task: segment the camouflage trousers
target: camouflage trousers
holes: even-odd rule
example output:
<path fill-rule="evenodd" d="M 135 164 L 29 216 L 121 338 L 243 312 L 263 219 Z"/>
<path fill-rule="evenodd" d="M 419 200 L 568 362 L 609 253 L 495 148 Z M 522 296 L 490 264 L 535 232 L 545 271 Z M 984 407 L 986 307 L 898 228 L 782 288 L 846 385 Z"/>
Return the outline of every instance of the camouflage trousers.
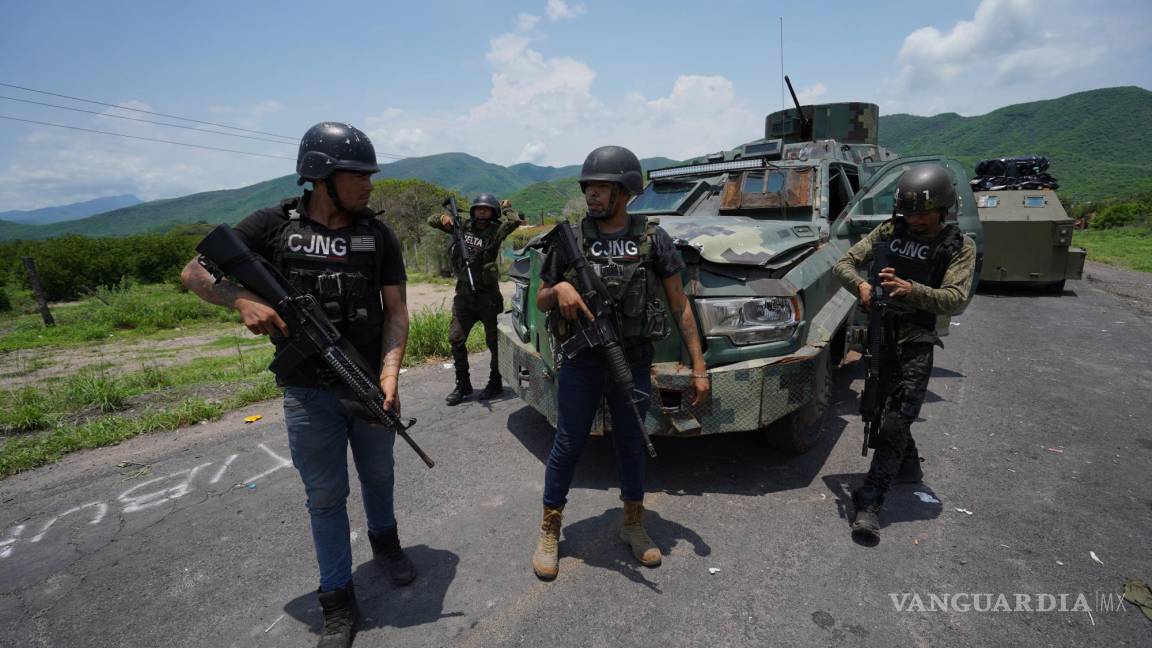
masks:
<path fill-rule="evenodd" d="M 925 398 L 933 363 L 934 344 L 924 342 L 908 342 L 896 345 L 896 352 L 884 360 L 893 363 L 892 389 L 887 399 L 875 450 L 865 484 L 874 488 L 878 496 L 882 498 L 900 469 L 904 456 L 915 451 L 916 446 L 910 431 L 910 426 L 917 418 Z"/>
<path fill-rule="evenodd" d="M 449 332 L 449 340 L 458 381 L 469 377 L 469 364 L 466 343 L 471 330 L 478 322 L 484 325 L 486 344 L 491 354 L 490 367 L 490 378 L 499 377 L 497 346 L 497 317 L 503 309 L 503 298 L 498 289 L 474 292 L 458 292 L 454 298 L 452 312 L 453 316 Z"/>

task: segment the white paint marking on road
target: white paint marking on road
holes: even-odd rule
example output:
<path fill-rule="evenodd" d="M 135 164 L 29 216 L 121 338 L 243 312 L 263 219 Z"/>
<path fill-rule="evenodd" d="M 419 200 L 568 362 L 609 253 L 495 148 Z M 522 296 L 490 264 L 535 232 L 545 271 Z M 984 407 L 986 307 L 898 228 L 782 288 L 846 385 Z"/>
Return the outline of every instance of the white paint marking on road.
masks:
<path fill-rule="evenodd" d="M 918 491 L 913 493 L 924 503 L 930 503 L 941 504 L 940 500 L 928 493 Z"/>
<path fill-rule="evenodd" d="M 6 558 L 12 554 L 13 549 L 12 545 L 17 542 L 19 537 L 23 532 L 25 528 L 25 525 L 21 524 L 13 528 L 8 539 L 0 542 L 0 558 Z"/>
<path fill-rule="evenodd" d="M 278 462 L 276 466 L 253 477 L 244 480 L 240 483 L 247 484 L 251 484 L 258 480 L 271 474 L 281 469 L 292 465 L 291 461 L 284 458 L 278 455 L 261 442 L 258 446 L 274 459 Z"/>
<path fill-rule="evenodd" d="M 190 483 L 198 471 L 213 464 L 209 462 L 168 475 L 152 479 L 137 485 L 125 491 L 118 496 L 117 500 L 126 503 L 122 513 L 130 513 L 156 506 L 166 501 L 175 499 L 184 496 L 191 490 Z M 171 479 L 188 472 L 188 478 L 172 487 L 136 496 L 129 496 L 135 491 L 155 483 Z"/>
<path fill-rule="evenodd" d="M 215 484 L 221 479 L 224 473 L 235 459 L 238 457 L 238 454 L 232 454 L 228 458 L 209 482 L 209 484 Z"/>
<path fill-rule="evenodd" d="M 1101 565 L 1105 565 L 1104 564 L 1097 556 L 1094 551 L 1090 551 L 1089 554 L 1092 559 L 1096 562 Z"/>
<path fill-rule="evenodd" d="M 276 624 L 286 616 L 286 614 L 283 614 L 279 617 L 271 624 L 265 629 L 264 633 L 268 633 Z"/>
<path fill-rule="evenodd" d="M 92 525 L 100 523 L 106 514 L 108 508 L 106 504 L 102 502 L 92 502 L 68 510 L 51 519 L 45 523 L 38 534 L 30 539 L 29 542 L 36 543 L 40 541 L 51 527 L 61 518 L 89 507 L 96 507 L 97 511 L 95 517 L 88 523 Z"/>

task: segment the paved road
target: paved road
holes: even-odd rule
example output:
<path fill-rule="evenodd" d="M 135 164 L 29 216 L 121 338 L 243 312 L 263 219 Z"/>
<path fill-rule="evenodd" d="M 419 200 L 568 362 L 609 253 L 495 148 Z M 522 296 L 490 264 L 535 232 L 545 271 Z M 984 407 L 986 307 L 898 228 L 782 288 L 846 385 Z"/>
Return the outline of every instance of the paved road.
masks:
<path fill-rule="evenodd" d="M 356 645 L 450 646 L 1087 645 L 1132 646 L 1152 644 L 1152 624 L 1132 606 L 1113 610 L 1125 576 L 1152 581 L 1148 542 L 1152 534 L 1152 420 L 1149 317 L 1090 283 L 1072 282 L 1065 295 L 980 294 L 939 353 L 930 398 L 914 431 L 928 460 L 926 484 L 892 493 L 881 545 L 867 549 L 850 541 L 844 516 L 846 491 L 866 466 L 859 454 L 858 369 L 840 372 L 824 442 L 803 458 L 783 456 L 740 436 L 657 440 L 660 457 L 650 468 L 650 531 L 667 556 L 659 570 L 637 569 L 613 534 L 619 511 L 609 441 L 592 442 L 580 468 L 563 532 L 561 574 L 554 583 L 539 583 L 529 570 L 550 427 L 515 399 L 440 408 L 452 372 L 436 365 L 407 373 L 402 387 L 407 412 L 420 418 L 416 435 L 440 464 L 429 471 L 403 446 L 397 445 L 401 533 L 422 576 L 409 588 L 387 586 L 371 562 L 358 495 L 352 497 L 356 580 L 366 619 Z M 71 456 L 58 464 L 0 482 L 0 645 L 16 646 L 311 646 L 320 621 L 302 488 L 289 464 L 278 401 L 234 413 L 225 420 Z M 946 611 L 916 611 L 916 601 L 930 609 L 931 595 L 1004 594 L 1009 606 L 1027 594 L 1033 609 L 1047 605 L 1042 595 L 1088 611 L 962 611 L 965 597 Z M 239 422 L 253 412 L 265 417 L 252 425 Z"/>

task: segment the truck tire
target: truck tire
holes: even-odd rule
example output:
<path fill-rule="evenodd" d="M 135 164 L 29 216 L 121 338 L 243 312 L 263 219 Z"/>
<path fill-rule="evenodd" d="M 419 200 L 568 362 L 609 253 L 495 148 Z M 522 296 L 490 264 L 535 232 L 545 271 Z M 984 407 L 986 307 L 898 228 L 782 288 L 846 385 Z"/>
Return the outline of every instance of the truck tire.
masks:
<path fill-rule="evenodd" d="M 779 450 L 791 454 L 804 454 L 816 445 L 822 437 L 830 406 L 833 383 L 832 371 L 835 367 L 832 350 L 828 348 L 823 355 L 822 371 L 818 371 L 814 396 L 808 403 L 768 426 L 764 432 L 764 438 L 770 445 Z"/>

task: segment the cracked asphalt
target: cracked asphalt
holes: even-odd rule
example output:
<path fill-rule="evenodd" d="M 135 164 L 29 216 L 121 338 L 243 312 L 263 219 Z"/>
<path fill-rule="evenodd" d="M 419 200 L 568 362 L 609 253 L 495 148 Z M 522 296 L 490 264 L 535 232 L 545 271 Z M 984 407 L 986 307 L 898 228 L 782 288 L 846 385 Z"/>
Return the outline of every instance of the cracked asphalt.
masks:
<path fill-rule="evenodd" d="M 397 444 L 397 507 L 401 536 L 421 574 L 409 588 L 391 587 L 371 562 L 357 487 L 351 497 L 355 578 L 364 618 L 356 646 L 603 646 L 1152 645 L 1152 623 L 1130 604 L 1117 604 L 1124 577 L 1151 581 L 1152 494 L 1146 477 L 1152 473 L 1152 370 L 1144 351 L 1152 346 L 1149 312 L 1088 282 L 1072 282 L 1063 296 L 1002 292 L 978 295 L 939 350 L 928 401 L 913 432 L 926 459 L 924 485 L 898 487 L 890 497 L 879 547 L 853 544 L 847 530 L 847 492 L 867 467 L 860 454 L 859 367 L 840 370 L 822 443 L 803 457 L 784 456 L 741 434 L 685 439 L 656 438 L 659 456 L 649 467 L 649 530 L 666 557 L 660 569 L 639 569 L 614 535 L 620 514 L 610 439 L 593 439 L 581 464 L 564 521 L 559 579 L 539 582 L 530 570 L 551 428 L 514 397 L 447 408 L 441 405 L 453 372 L 435 364 L 406 372 L 401 385 L 406 414 L 420 419 L 412 433 L 439 464 L 428 471 L 402 442 Z M 68 456 L 59 463 L 0 481 L 0 646 L 312 646 L 321 622 L 302 486 L 290 465 L 279 400 L 235 412 L 222 420 Z M 907 610 L 908 600 L 981 594 L 1066 597 L 1064 611 Z M 1073 610 L 1080 595 L 1090 608 Z"/>

